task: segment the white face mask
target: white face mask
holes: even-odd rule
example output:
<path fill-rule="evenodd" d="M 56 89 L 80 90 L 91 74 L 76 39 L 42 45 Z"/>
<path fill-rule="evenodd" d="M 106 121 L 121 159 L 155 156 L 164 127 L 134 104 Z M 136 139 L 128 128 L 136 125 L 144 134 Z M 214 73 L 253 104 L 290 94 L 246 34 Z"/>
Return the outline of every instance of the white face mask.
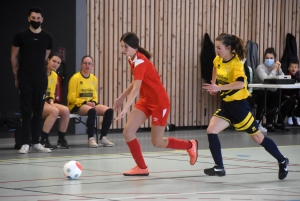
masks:
<path fill-rule="evenodd" d="M 274 59 L 265 59 L 265 62 L 264 62 L 266 66 L 270 66 L 269 67 L 273 65 L 274 63 Z"/>

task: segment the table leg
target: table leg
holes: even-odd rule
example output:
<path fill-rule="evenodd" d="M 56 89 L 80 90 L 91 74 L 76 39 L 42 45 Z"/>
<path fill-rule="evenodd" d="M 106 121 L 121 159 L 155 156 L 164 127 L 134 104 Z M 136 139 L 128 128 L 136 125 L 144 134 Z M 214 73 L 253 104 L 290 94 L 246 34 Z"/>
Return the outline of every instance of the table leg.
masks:
<path fill-rule="evenodd" d="M 267 97 L 267 90 L 265 87 L 264 92 L 264 106 L 261 116 L 260 116 L 258 124 L 263 123 L 263 116 L 266 115 L 267 111 L 266 107 Z"/>
<path fill-rule="evenodd" d="M 278 88 L 279 92 L 279 103 L 278 110 L 278 114 L 282 121 L 282 126 L 283 132 L 284 134 L 286 130 L 284 120 L 282 117 L 281 112 L 281 88 Z"/>

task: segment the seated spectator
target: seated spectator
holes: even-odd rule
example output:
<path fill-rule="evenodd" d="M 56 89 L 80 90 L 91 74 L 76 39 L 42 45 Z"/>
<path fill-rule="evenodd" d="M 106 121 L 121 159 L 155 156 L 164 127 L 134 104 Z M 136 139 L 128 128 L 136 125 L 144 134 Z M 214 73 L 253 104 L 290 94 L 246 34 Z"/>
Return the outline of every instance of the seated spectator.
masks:
<path fill-rule="evenodd" d="M 253 83 L 263 83 L 265 78 L 266 79 L 277 75 L 284 75 L 280 66 L 280 62 L 279 61 L 275 61 L 277 55 L 276 54 L 275 50 L 271 47 L 272 48 L 267 48 L 264 53 L 264 63 L 259 65 L 256 69 L 254 78 Z M 274 123 L 276 111 L 277 108 L 279 103 L 279 95 L 277 92 L 276 88 L 268 88 L 267 90 L 266 101 L 266 106 L 265 110 L 267 111 L 266 118 L 266 127 L 268 132 L 275 132 Z M 264 111 L 264 99 L 265 95 L 264 93 L 264 89 L 262 89 L 256 88 L 255 90 L 254 88 L 252 95 L 256 97 L 256 99 L 260 101 L 257 105 L 256 113 L 256 117 L 257 119 L 261 119 Z"/>
<path fill-rule="evenodd" d="M 46 99 L 43 110 L 42 117 L 45 118 L 44 124 L 42 130 L 40 143 L 46 148 L 52 149 L 54 148 L 51 144 L 48 137 L 51 129 L 59 115 L 60 117 L 59 122 L 58 135 L 57 148 L 63 148 L 68 149 L 70 148 L 65 138 L 66 132 L 69 122 L 69 109 L 65 106 L 60 104 L 54 103 L 55 97 L 55 93 L 57 81 L 57 75 L 55 71 L 58 69 L 61 63 L 61 59 L 58 53 L 51 53 L 47 60 L 47 66 L 48 84 L 46 92 Z"/>
<path fill-rule="evenodd" d="M 292 101 L 291 106 L 292 104 L 292 106 L 288 112 L 287 115 L 287 122 L 289 125 L 293 125 L 294 124 L 293 119 L 294 116 L 295 121 L 298 126 L 300 125 L 300 105 L 299 107 L 300 96 L 299 98 L 300 89 L 284 89 L 283 92 L 283 101 L 284 101 L 288 99 Z M 294 62 L 290 62 L 288 69 L 288 75 L 291 75 L 291 77 L 293 80 L 294 78 L 296 83 L 300 82 L 299 71 L 299 65 L 298 61 L 292 61 Z"/>
<path fill-rule="evenodd" d="M 253 91 L 253 88 L 249 88 L 249 87 L 247 88 L 250 95 L 249 96 L 247 99 L 247 100 L 254 111 L 254 106 L 260 104 L 263 106 L 264 102 L 259 99 L 256 94 L 252 95 Z M 245 60 L 243 60 L 245 73 L 247 77 L 247 85 L 253 83 L 253 76 L 254 74 L 251 67 L 246 65 L 246 64 Z M 267 129 L 262 126 L 260 121 L 261 115 L 260 113 L 259 116 L 255 115 L 257 123 L 260 123 L 258 127 L 261 132 L 267 132 Z"/>
<path fill-rule="evenodd" d="M 108 140 L 107 135 L 112 122 L 113 114 L 113 109 L 98 103 L 98 90 L 97 92 L 98 81 L 96 77 L 91 73 L 93 66 L 93 58 L 90 56 L 83 56 L 81 64 L 81 71 L 74 74 L 71 78 L 69 82 L 68 95 L 67 97 L 68 101 L 68 107 L 71 113 L 76 113 L 83 116 L 88 116 L 86 124 L 87 128 L 88 140 L 88 147 L 108 146 L 109 147 L 114 146 L 114 144 Z M 103 115 L 102 127 L 101 131 L 100 142 L 98 146 L 94 137 L 95 127 L 95 120 L 97 115 Z"/>

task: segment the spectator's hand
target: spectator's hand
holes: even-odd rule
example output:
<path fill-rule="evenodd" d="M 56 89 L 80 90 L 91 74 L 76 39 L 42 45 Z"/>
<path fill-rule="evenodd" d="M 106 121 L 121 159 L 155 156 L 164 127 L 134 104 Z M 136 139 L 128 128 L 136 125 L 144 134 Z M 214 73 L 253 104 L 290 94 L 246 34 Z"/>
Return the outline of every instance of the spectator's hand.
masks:
<path fill-rule="evenodd" d="M 87 102 L 86 105 L 89 105 L 91 107 L 95 107 L 95 103 L 93 102 Z"/>
<path fill-rule="evenodd" d="M 282 72 L 281 67 L 281 63 L 278 61 L 277 60 L 274 64 L 273 69 L 277 71 L 277 70 L 281 73 Z"/>

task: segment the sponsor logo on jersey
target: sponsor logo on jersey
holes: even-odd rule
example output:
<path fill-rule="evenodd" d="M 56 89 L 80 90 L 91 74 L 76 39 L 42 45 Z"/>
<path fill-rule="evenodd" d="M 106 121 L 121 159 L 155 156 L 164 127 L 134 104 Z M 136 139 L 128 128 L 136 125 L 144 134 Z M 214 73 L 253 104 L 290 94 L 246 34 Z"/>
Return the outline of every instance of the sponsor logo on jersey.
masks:
<path fill-rule="evenodd" d="M 158 121 L 158 118 L 157 117 L 153 117 L 153 121 Z"/>

